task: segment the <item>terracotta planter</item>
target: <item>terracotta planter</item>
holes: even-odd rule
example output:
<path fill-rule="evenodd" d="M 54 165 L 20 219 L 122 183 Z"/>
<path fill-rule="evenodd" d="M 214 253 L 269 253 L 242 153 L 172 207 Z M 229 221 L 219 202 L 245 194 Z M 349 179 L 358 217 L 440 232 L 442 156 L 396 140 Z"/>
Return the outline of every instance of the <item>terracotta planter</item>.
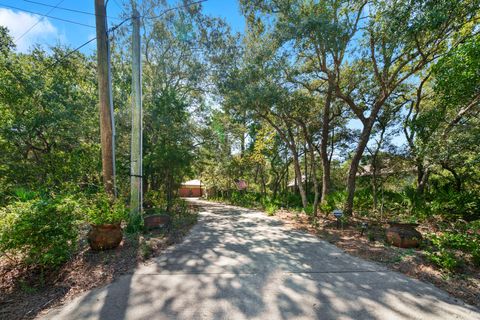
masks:
<path fill-rule="evenodd" d="M 422 235 L 415 228 L 419 224 L 409 223 L 401 223 L 391 222 L 389 227 L 386 231 L 386 238 L 388 243 L 397 247 L 404 248 L 414 248 L 419 246 L 422 239 Z"/>
<path fill-rule="evenodd" d="M 91 229 L 88 234 L 88 241 L 92 250 L 106 250 L 116 248 L 120 243 L 122 241 L 123 235 L 122 229 L 120 223 L 115 224 L 91 225 Z"/>
<path fill-rule="evenodd" d="M 145 229 L 149 230 L 162 227 L 167 225 L 169 224 L 171 220 L 170 216 L 163 214 L 156 214 L 152 215 L 146 216 L 144 218 L 144 225 Z"/>

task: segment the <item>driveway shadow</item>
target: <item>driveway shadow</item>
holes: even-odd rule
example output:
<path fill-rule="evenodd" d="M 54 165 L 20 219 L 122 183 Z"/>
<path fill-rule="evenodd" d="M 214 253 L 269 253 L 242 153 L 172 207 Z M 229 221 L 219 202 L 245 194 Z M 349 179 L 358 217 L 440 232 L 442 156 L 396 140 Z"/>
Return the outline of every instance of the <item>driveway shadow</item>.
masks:
<path fill-rule="evenodd" d="M 48 315 L 47 319 L 480 319 L 479 310 L 455 300 L 444 292 L 432 286 L 388 270 L 381 266 L 346 254 L 334 246 L 307 233 L 285 227 L 282 222 L 255 211 L 201 201 L 196 201 L 201 207 L 199 221 L 183 242 L 168 249 L 165 253 L 148 264 L 140 267 L 133 274 L 124 277 L 104 288 L 93 291 Z"/>

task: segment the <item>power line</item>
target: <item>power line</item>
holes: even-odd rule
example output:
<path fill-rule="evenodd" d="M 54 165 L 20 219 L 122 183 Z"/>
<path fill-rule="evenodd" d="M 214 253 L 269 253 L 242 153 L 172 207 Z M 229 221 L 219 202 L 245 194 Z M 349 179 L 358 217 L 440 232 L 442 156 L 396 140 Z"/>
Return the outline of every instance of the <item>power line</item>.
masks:
<path fill-rule="evenodd" d="M 93 26 L 70 20 L 57 17 L 51 16 L 47 14 L 43 14 L 27 10 L 13 6 L 7 5 L 0 3 L 0 6 L 17 10 L 33 14 L 40 16 L 46 17 L 66 22 L 83 26 L 95 29 L 95 26 Z"/>
<path fill-rule="evenodd" d="M 58 59 L 46 68 L 45 70 L 47 70 L 52 67 L 56 65 L 67 58 L 71 55 L 79 50 L 93 41 L 97 39 L 97 37 L 94 37 L 89 40 L 73 50 L 72 50 L 66 54 L 62 57 Z M 128 17 L 118 24 L 112 27 L 107 30 L 107 34 L 114 31 L 124 24 L 126 22 L 132 18 Z"/>
<path fill-rule="evenodd" d="M 121 5 L 116 1 L 118 0 L 114 0 L 115 4 L 120 8 L 118 9 L 123 9 Z"/>
<path fill-rule="evenodd" d="M 209 0 L 200 0 L 198 1 L 192 2 L 184 5 L 171 8 L 165 10 L 158 15 L 156 16 L 144 17 L 144 19 L 153 19 L 162 17 L 162 16 L 171 11 L 182 8 L 197 4 L 208 1 Z"/>
<path fill-rule="evenodd" d="M 22 38 L 36 26 L 41 22 L 43 21 L 45 17 L 43 17 L 40 19 L 35 23 L 21 35 L 14 41 L 17 42 Z M 63 0 L 61 0 L 56 6 L 52 6 L 52 9 L 51 9 L 46 13 L 47 15 L 51 13 L 54 10 L 61 4 L 65 1 Z"/>
<path fill-rule="evenodd" d="M 84 14 L 93 16 L 97 16 L 96 15 L 95 13 L 79 10 L 68 8 L 56 6 L 51 5 L 35 1 L 29 0 L 25 0 L 23 1 L 27 2 L 43 6 L 48 7 L 56 8 L 57 9 L 72 12 Z M 108 16 L 104 16 L 110 19 L 116 19 L 120 20 L 120 18 Z M 50 13 L 49 11 L 47 14 Z"/>
<path fill-rule="evenodd" d="M 72 50 L 66 54 L 62 57 L 58 59 L 50 65 L 43 70 L 45 71 L 56 65 L 71 55 L 87 45 L 93 41 L 97 39 L 97 37 L 95 37 L 90 39 L 73 50 Z M 170 11 L 196 4 L 207 1 L 209 0 L 201 0 L 199 1 L 193 2 L 185 5 L 172 8 L 166 10 L 161 13 L 160 15 L 152 17 L 143 17 L 146 18 L 158 18 Z M 128 17 L 116 25 L 112 27 L 107 30 L 107 34 L 114 31 L 120 27 L 126 22 L 133 18 L 132 17 Z M 21 10 L 23 9 L 19 9 L 17 10 Z M 27 10 L 22 10 L 25 11 Z"/>

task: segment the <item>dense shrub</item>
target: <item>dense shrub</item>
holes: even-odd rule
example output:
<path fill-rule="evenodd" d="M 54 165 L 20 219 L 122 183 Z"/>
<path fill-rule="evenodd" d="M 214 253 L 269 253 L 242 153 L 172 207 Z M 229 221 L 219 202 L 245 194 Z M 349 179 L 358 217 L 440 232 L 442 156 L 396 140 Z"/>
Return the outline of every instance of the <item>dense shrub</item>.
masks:
<path fill-rule="evenodd" d="M 427 251 L 426 254 L 427 259 L 442 269 L 446 270 L 447 271 L 453 271 L 461 264 L 460 260 L 458 260 L 454 253 L 448 250 L 444 249 L 441 249 L 443 250 L 431 252 L 433 251 Z"/>
<path fill-rule="evenodd" d="M 426 236 L 431 245 L 427 249 L 427 258 L 433 263 L 446 270 L 452 271 L 462 263 L 461 259 L 456 257 L 454 252 L 457 250 L 470 254 L 474 265 L 480 265 L 480 234 L 475 223 L 464 225 L 461 229 L 443 232 L 438 234 L 430 234 Z"/>
<path fill-rule="evenodd" d="M 474 192 L 469 192 L 465 191 L 459 192 L 448 190 L 439 190 L 431 195 L 432 199 L 431 204 L 432 211 L 447 217 L 454 218 L 462 218 L 469 221 L 480 219 L 480 195 Z"/>
<path fill-rule="evenodd" d="M 182 199 L 175 199 L 170 214 L 172 218 L 172 226 L 174 230 L 183 231 L 185 227 L 194 224 L 197 220 L 198 216 L 197 213 L 190 209 L 186 201 Z"/>
<path fill-rule="evenodd" d="M 58 196 L 47 198 L 39 198 L 26 201 L 18 201 L 0 209 L 0 253 L 19 259 L 25 264 L 43 267 L 49 266 L 54 267 L 59 265 L 68 260 L 77 245 L 78 231 L 78 223 L 80 219 L 80 207 L 77 201 L 68 196 L 63 197 Z"/>
<path fill-rule="evenodd" d="M 265 211 L 269 216 L 273 216 L 278 209 L 279 209 L 278 206 L 272 203 L 268 204 L 267 203 L 264 207 Z"/>
<path fill-rule="evenodd" d="M 121 222 L 127 218 L 127 211 L 122 199 L 118 199 L 114 200 L 110 199 L 108 195 L 104 192 L 100 192 L 93 195 L 89 196 L 86 200 L 82 201 L 82 208 L 86 215 L 88 222 L 94 225 L 108 224 L 112 224 Z"/>
<path fill-rule="evenodd" d="M 166 210 L 167 204 L 166 198 L 164 194 L 163 193 L 159 191 L 149 190 L 144 196 L 144 207 L 147 208 L 156 208 L 162 210 Z"/>

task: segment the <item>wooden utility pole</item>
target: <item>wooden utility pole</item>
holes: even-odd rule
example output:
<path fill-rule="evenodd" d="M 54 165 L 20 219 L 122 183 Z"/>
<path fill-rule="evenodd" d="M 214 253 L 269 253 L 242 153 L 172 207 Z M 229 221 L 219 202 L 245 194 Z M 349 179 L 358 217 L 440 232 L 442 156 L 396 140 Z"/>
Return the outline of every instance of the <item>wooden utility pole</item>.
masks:
<path fill-rule="evenodd" d="M 101 142 L 102 164 L 102 174 L 105 191 L 114 198 L 115 195 L 115 167 L 114 144 L 114 127 L 113 106 L 110 88 L 109 57 L 108 38 L 106 20 L 106 10 L 104 0 L 95 0 L 97 47 L 97 71 L 99 95 L 100 126 Z"/>
<path fill-rule="evenodd" d="M 140 18 L 134 0 L 132 0 L 132 23 L 133 27 L 132 36 L 132 122 L 131 145 L 131 192 L 130 207 L 131 213 L 130 222 L 136 227 L 141 219 L 142 211 L 143 187 L 142 150 L 142 86 L 141 65 L 140 42 Z"/>

